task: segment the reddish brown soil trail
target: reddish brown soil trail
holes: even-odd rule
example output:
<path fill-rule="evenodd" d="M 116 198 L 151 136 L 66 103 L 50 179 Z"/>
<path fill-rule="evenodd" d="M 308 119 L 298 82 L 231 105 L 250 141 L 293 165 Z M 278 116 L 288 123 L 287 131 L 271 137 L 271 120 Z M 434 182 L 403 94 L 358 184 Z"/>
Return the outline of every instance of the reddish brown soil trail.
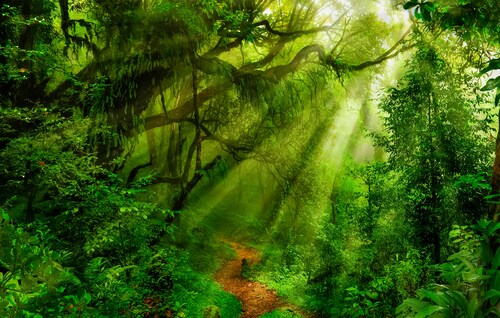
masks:
<path fill-rule="evenodd" d="M 216 281 L 220 283 L 225 290 L 235 295 L 241 301 L 243 310 L 240 318 L 256 318 L 263 314 L 274 310 L 281 307 L 292 307 L 277 296 L 275 291 L 271 291 L 264 285 L 258 282 L 250 281 L 242 277 L 242 261 L 245 257 L 251 267 L 260 260 L 260 255 L 256 250 L 234 242 L 225 241 L 238 253 L 236 258 L 226 263 L 215 275 Z"/>

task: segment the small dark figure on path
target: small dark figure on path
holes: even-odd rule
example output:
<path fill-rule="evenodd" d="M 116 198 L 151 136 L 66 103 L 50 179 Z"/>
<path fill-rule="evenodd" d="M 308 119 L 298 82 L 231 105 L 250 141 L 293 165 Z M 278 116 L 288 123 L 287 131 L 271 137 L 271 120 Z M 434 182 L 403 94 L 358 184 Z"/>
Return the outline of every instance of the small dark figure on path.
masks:
<path fill-rule="evenodd" d="M 242 265 L 241 276 L 244 278 L 249 278 L 251 274 L 251 269 L 247 259 L 243 257 L 241 267 Z"/>

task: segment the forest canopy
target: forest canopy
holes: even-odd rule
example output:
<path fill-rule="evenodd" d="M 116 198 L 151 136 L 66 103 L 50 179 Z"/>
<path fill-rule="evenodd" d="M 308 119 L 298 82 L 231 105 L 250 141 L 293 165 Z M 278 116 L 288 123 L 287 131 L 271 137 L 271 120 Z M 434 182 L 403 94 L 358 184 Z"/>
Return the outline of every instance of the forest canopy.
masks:
<path fill-rule="evenodd" d="M 500 204 L 500 135 L 497 109 L 500 98 L 498 1 L 437 0 L 433 1 L 351 0 L 5 0 L 0 7 L 0 273 L 0 317 L 288 317 L 496 317 L 500 315 Z M 223 273 L 235 257 L 242 265 L 238 280 L 271 288 L 284 305 L 258 311 L 223 282 Z"/>

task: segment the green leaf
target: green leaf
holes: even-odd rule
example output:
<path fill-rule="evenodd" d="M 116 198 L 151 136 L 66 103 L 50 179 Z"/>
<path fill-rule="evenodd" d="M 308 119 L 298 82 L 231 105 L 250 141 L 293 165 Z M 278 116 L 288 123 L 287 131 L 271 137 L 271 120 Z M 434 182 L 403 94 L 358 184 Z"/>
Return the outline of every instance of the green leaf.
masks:
<path fill-rule="evenodd" d="M 500 59 L 492 59 L 489 63 L 489 65 L 485 68 L 480 71 L 479 75 L 483 75 L 488 72 L 493 70 L 500 69 Z"/>
<path fill-rule="evenodd" d="M 458 291 L 454 290 L 450 290 L 448 294 L 447 292 L 449 298 L 453 301 L 455 306 L 459 306 L 463 312 L 467 311 L 468 306 L 468 302 L 467 299 L 464 294 Z"/>
<path fill-rule="evenodd" d="M 376 299 L 378 297 L 378 293 L 376 292 L 368 292 L 368 296 L 372 299 Z"/>
<path fill-rule="evenodd" d="M 495 289 L 491 289 L 487 291 L 483 297 L 484 300 L 487 300 L 493 297 L 500 297 L 500 291 L 499 291 Z"/>
<path fill-rule="evenodd" d="M 485 86 L 480 89 L 482 91 L 487 91 L 495 89 L 500 87 L 500 76 L 499 76 L 495 78 L 490 78 L 487 82 Z"/>
<path fill-rule="evenodd" d="M 476 297 L 474 296 L 469 302 L 469 304 L 467 310 L 468 317 L 475 317 L 475 314 L 478 310 L 480 306 L 480 305 L 478 302 Z"/>
<path fill-rule="evenodd" d="M 427 10 L 430 12 L 434 11 L 436 9 L 436 5 L 433 3 L 428 1 L 428 2 L 423 3 L 422 6 Z"/>
<path fill-rule="evenodd" d="M 407 309 L 411 308 L 415 311 L 420 311 L 429 306 L 430 305 L 428 302 L 424 301 L 414 298 L 407 298 L 409 299 L 405 299 L 401 305 L 397 307 L 397 308 L 396 312 L 399 313 Z"/>
<path fill-rule="evenodd" d="M 488 232 L 487 232 L 489 236 L 493 236 L 495 232 L 499 229 L 500 229 L 500 223 L 495 223 L 494 226 L 492 226 L 488 228 Z"/>
<path fill-rule="evenodd" d="M 471 227 L 480 231 L 483 233 L 486 233 L 486 231 L 485 231 L 489 225 L 492 221 L 484 219 L 480 219 L 477 223 L 476 225 L 471 226 Z M 500 194 L 495 194 L 491 195 L 484 198 L 491 197 L 496 197 L 500 196 Z"/>
<path fill-rule="evenodd" d="M 406 3 L 403 6 L 404 9 L 407 10 L 414 7 L 418 5 L 418 2 L 414 1 L 410 1 Z"/>
<path fill-rule="evenodd" d="M 500 265 L 500 248 L 497 248 L 497 249 L 494 256 L 492 260 L 492 269 L 496 270 Z"/>
<path fill-rule="evenodd" d="M 423 289 L 422 289 L 418 291 L 418 294 L 430 299 L 435 303 L 440 306 L 446 306 L 450 304 L 450 300 L 445 297 L 447 296 L 443 293 L 438 293 L 434 291 Z"/>
<path fill-rule="evenodd" d="M 446 309 L 440 306 L 433 305 L 424 308 L 420 311 L 413 317 L 418 318 L 423 318 L 428 317 L 437 312 Z"/>
<path fill-rule="evenodd" d="M 422 19 L 423 17 L 422 12 L 421 14 L 420 8 L 417 8 L 415 11 L 415 17 L 418 19 Z"/>
<path fill-rule="evenodd" d="M 493 256 L 493 252 L 490 245 L 487 242 L 483 241 L 481 243 L 480 256 L 483 261 L 485 264 L 489 264 L 492 260 Z"/>
<path fill-rule="evenodd" d="M 91 301 L 91 295 L 84 290 L 83 297 L 84 298 L 82 298 L 85 304 L 89 304 Z"/>
<path fill-rule="evenodd" d="M 500 194 L 496 193 L 497 194 L 490 194 L 484 197 L 485 200 L 494 199 L 500 197 Z"/>
<path fill-rule="evenodd" d="M 6 223 L 8 223 L 10 219 L 9 215 L 4 211 L 6 210 L 1 209 L 1 215 L 3 219 L 3 221 L 4 219 Z"/>
<path fill-rule="evenodd" d="M 422 7 L 421 12 L 422 10 L 422 16 L 424 21 L 431 21 L 431 14 L 429 10 L 425 7 Z"/>
<path fill-rule="evenodd" d="M 490 288 L 498 290 L 500 290 L 500 271 L 495 271 L 491 274 L 490 281 Z"/>

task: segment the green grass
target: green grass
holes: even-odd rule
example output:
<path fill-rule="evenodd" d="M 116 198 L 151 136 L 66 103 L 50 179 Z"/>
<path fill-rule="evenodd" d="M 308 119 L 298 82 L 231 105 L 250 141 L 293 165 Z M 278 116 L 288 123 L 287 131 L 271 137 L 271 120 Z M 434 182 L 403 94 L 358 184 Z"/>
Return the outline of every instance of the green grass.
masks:
<path fill-rule="evenodd" d="M 204 318 L 204 312 L 215 307 L 219 309 L 222 318 L 232 318 L 239 317 L 241 310 L 241 305 L 238 299 L 233 295 L 222 290 L 216 282 L 208 275 L 186 269 L 177 275 L 175 287 L 172 295 L 176 308 L 176 312 L 182 312 L 185 317 L 196 318 Z"/>
<path fill-rule="evenodd" d="M 206 315 L 210 316 L 209 312 L 217 317 L 217 311 L 222 318 L 234 318 L 239 317 L 241 310 L 241 303 L 235 296 L 223 290 L 214 280 L 212 276 L 222 265 L 224 261 L 234 258 L 235 254 L 234 250 L 227 244 L 219 240 L 212 227 L 206 226 L 199 226 L 186 233 L 183 234 L 178 243 L 180 243 L 188 254 L 189 261 L 180 268 L 178 268 L 174 276 L 174 287 L 172 298 L 177 313 L 183 313 L 179 317 L 200 318 L 205 318 Z"/>

